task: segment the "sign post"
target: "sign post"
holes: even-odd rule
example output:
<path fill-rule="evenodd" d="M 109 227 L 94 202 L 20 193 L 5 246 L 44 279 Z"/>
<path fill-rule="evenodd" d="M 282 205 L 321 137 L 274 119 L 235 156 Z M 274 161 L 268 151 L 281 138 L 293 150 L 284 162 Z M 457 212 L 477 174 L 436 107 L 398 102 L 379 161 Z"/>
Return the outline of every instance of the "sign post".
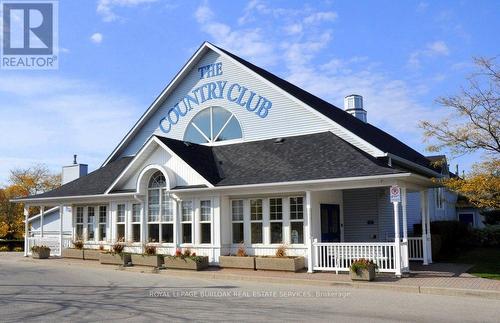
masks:
<path fill-rule="evenodd" d="M 399 216 L 399 204 L 401 201 L 401 190 L 399 186 L 393 185 L 390 189 L 390 200 L 393 204 L 394 208 L 394 218 L 395 240 L 395 268 L 397 276 L 401 276 L 401 252 L 400 239 Z"/>

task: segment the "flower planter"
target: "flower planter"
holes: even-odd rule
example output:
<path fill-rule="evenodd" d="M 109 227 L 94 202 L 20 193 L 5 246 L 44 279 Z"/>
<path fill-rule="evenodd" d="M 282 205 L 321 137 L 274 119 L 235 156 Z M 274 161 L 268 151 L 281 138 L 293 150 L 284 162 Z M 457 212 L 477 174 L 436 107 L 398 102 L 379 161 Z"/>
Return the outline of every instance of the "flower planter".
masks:
<path fill-rule="evenodd" d="M 295 272 L 299 271 L 305 267 L 305 262 L 304 257 L 256 257 L 255 260 L 256 270 L 267 270 L 286 271 L 290 271 Z"/>
<path fill-rule="evenodd" d="M 32 258 L 37 259 L 45 259 L 49 258 L 50 254 L 50 249 L 42 249 L 36 252 L 32 251 Z"/>
<path fill-rule="evenodd" d="M 101 250 L 93 249 L 84 249 L 83 252 L 83 258 L 86 260 L 94 260 L 98 261 L 100 259 L 100 255 L 102 252 Z"/>
<path fill-rule="evenodd" d="M 208 257 L 204 256 L 202 257 L 198 257 L 199 261 L 196 261 L 190 258 L 174 257 L 164 257 L 166 269 L 181 269 L 194 270 L 198 271 L 204 269 L 208 267 Z"/>
<path fill-rule="evenodd" d="M 131 255 L 122 253 L 121 254 L 113 253 L 101 253 L 99 257 L 99 260 L 101 264 L 107 264 L 118 265 L 127 266 L 131 261 Z"/>
<path fill-rule="evenodd" d="M 234 268 L 251 269 L 255 270 L 255 257 L 249 256 L 245 257 L 235 256 L 220 256 L 219 259 L 219 267 L 226 268 Z"/>
<path fill-rule="evenodd" d="M 350 271 L 350 276 L 351 280 L 358 281 L 373 281 L 375 278 L 375 266 L 374 268 L 373 266 L 366 269 L 359 269 L 356 273 L 351 270 Z"/>
<path fill-rule="evenodd" d="M 131 254 L 131 261 L 134 266 L 144 266 L 155 267 L 157 268 L 162 266 L 163 264 L 163 257 L 159 255 L 151 255 L 135 254 Z"/>
<path fill-rule="evenodd" d="M 84 259 L 83 250 L 84 249 L 67 248 L 62 250 L 62 257 L 65 258 Z"/>

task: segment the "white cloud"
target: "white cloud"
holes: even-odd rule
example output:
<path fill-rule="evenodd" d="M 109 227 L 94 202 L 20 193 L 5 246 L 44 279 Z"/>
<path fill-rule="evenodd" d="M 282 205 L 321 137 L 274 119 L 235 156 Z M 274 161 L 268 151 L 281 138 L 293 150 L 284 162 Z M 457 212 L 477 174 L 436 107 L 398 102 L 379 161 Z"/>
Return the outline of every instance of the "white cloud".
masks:
<path fill-rule="evenodd" d="M 304 19 L 304 23 L 309 24 L 324 22 L 330 22 L 334 21 L 338 18 L 338 14 L 336 12 L 330 11 L 328 12 L 316 12 L 308 16 Z"/>
<path fill-rule="evenodd" d="M 93 43 L 100 44 L 103 40 L 103 35 L 100 33 L 95 33 L 91 35 L 90 39 Z"/>
<path fill-rule="evenodd" d="M 450 50 L 445 42 L 441 40 L 435 42 L 427 43 L 425 48 L 423 49 L 412 52 L 408 60 L 408 64 L 410 67 L 417 68 L 421 66 L 421 62 L 422 58 L 430 58 L 440 56 L 447 56 L 450 54 Z"/>
<path fill-rule="evenodd" d="M 97 13 L 102 16 L 102 18 L 105 22 L 109 22 L 116 21 L 122 18 L 114 12 L 114 9 L 118 7 L 134 7 L 138 6 L 152 3 L 158 0 L 98 0 L 97 5 Z"/>
<path fill-rule="evenodd" d="M 10 168 L 28 166 L 37 163 L 42 159 L 54 171 L 59 171 L 61 166 L 70 163 L 72 154 L 78 154 L 81 161 L 88 164 L 92 168 L 97 168 L 131 127 L 144 108 L 127 95 L 101 90 L 105 88 L 95 84 L 91 85 L 85 81 L 59 77 L 19 76 L 3 74 L 0 78 L 0 129 L 2 129 L 2 140 L 0 140 L 0 183 L 5 183 Z"/>

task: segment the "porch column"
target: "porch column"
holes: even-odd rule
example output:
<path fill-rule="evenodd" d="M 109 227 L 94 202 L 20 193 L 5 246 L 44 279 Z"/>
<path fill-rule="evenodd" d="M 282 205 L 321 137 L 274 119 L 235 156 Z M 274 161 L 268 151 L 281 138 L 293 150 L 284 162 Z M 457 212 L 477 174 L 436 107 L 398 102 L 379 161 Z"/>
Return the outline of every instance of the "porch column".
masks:
<path fill-rule="evenodd" d="M 428 265 L 428 254 L 427 256 L 428 251 L 427 244 L 427 235 L 426 231 L 427 227 L 426 225 L 427 201 L 428 196 L 426 190 L 421 190 L 420 193 L 420 209 L 421 213 L 422 231 L 422 243 L 423 259 L 423 263 L 424 265 Z"/>
<path fill-rule="evenodd" d="M 396 276 L 401 276 L 401 243 L 400 234 L 399 213 L 399 202 L 393 202 L 394 212 L 394 217 L 395 239 L 395 272 Z"/>
<path fill-rule="evenodd" d="M 25 226 L 25 233 L 24 254 L 25 257 L 28 256 L 28 252 L 29 242 L 28 244 L 29 234 L 28 230 L 29 228 L 28 223 L 29 211 L 29 207 L 25 204 L 24 208 Z"/>
<path fill-rule="evenodd" d="M 311 204 L 311 191 L 306 191 L 306 207 L 307 229 L 307 235 L 308 257 L 308 273 L 312 273 L 313 271 L 313 248 L 312 225 Z"/>
<path fill-rule="evenodd" d="M 407 207 L 407 191 L 406 187 L 402 187 L 401 189 L 402 205 L 402 220 L 403 232 L 402 255 L 403 271 L 408 273 L 409 269 L 409 259 L 408 240 Z"/>
<path fill-rule="evenodd" d="M 40 234 L 43 239 L 44 236 L 44 213 L 45 209 L 44 206 L 41 206 L 40 209 Z"/>
<path fill-rule="evenodd" d="M 60 224 L 59 227 L 59 256 L 63 255 L 62 254 L 63 244 L 63 212 L 64 210 L 63 205 L 59 205 Z"/>
<path fill-rule="evenodd" d="M 432 239 L 430 225 L 430 202 L 431 201 L 427 200 L 426 224 L 427 230 L 426 229 L 427 235 L 427 252 L 428 262 L 430 265 L 433 261 L 432 260 Z"/>

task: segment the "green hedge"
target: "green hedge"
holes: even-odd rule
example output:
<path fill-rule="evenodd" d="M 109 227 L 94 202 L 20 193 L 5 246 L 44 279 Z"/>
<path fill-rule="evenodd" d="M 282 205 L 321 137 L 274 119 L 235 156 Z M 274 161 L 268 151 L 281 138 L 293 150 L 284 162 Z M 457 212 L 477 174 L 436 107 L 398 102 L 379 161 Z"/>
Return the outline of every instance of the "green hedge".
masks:
<path fill-rule="evenodd" d="M 22 251 L 24 250 L 24 240 L 6 240 L 0 239 L 0 250 L 10 251 L 14 251 L 14 249 Z"/>

